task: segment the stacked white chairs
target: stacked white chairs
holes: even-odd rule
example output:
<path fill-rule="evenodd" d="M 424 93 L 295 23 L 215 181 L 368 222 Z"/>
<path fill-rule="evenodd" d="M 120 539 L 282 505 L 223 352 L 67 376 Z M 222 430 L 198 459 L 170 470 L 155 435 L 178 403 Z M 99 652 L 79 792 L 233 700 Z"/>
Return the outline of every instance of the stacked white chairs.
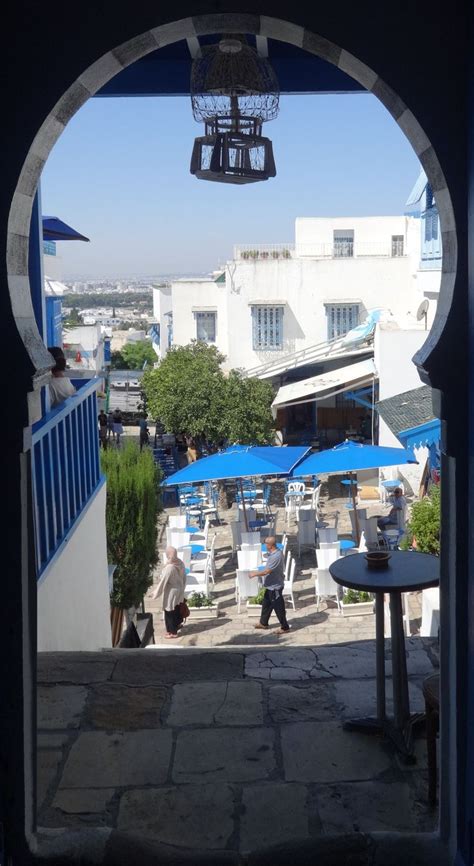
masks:
<path fill-rule="evenodd" d="M 179 515 L 170 515 L 168 525 L 170 529 L 185 529 L 186 525 L 186 514 L 181 514 Z"/>
<path fill-rule="evenodd" d="M 321 542 L 319 547 L 316 552 L 318 569 L 328 569 L 331 564 L 340 558 L 340 542 L 336 541 L 337 542 Z"/>
<path fill-rule="evenodd" d="M 357 517 L 359 532 L 365 528 L 365 523 L 367 519 L 367 509 L 356 509 L 357 513 Z M 352 532 L 353 537 L 357 544 L 357 535 L 356 516 L 353 508 L 349 509 L 349 514 L 351 522 Z"/>
<path fill-rule="evenodd" d="M 241 545 L 253 545 L 260 544 L 260 532 L 245 532 L 241 531 Z"/>
<path fill-rule="evenodd" d="M 202 510 L 202 514 L 206 519 L 212 515 L 216 521 L 220 522 L 218 507 L 218 493 L 216 489 L 211 487 L 207 500 L 203 500 Z"/>
<path fill-rule="evenodd" d="M 192 544 L 203 544 L 206 549 L 208 548 L 208 544 L 210 523 L 209 516 L 206 516 L 203 532 L 193 533 L 192 536 Z"/>
<path fill-rule="evenodd" d="M 334 598 L 338 608 L 341 613 L 340 594 L 340 588 L 333 579 L 327 567 L 318 567 L 315 572 L 315 592 L 317 608 L 319 612 L 321 599 Z"/>
<path fill-rule="evenodd" d="M 253 596 L 257 595 L 259 589 L 257 579 L 249 577 L 249 569 L 242 569 L 238 568 L 236 572 L 235 592 L 235 596 L 238 606 L 238 612 L 240 615 L 241 607 L 241 602 Z"/>
<path fill-rule="evenodd" d="M 318 538 L 319 544 L 333 542 L 337 542 L 338 538 L 337 533 L 337 529 L 332 527 L 318 528 Z"/>
<path fill-rule="evenodd" d="M 198 552 L 191 560 L 190 568 L 193 573 L 206 571 L 206 569 L 210 568 L 210 577 L 213 583 L 215 583 L 215 545 L 216 537 L 214 534 L 209 551 Z"/>
<path fill-rule="evenodd" d="M 184 564 L 186 569 L 190 569 L 191 559 L 191 546 L 189 545 L 177 549 L 178 557 L 182 560 Z"/>
<path fill-rule="evenodd" d="M 231 535 L 231 539 L 232 553 L 234 556 L 236 552 L 241 543 L 241 530 L 242 524 L 234 520 L 230 521 Z"/>
<path fill-rule="evenodd" d="M 440 598 L 439 587 L 434 587 L 422 591 L 422 615 L 420 631 L 420 636 L 433 636 L 437 637 L 440 624 Z"/>
<path fill-rule="evenodd" d="M 256 520 L 256 509 L 249 505 L 246 505 L 245 508 L 247 519 L 247 525 L 251 522 Z M 238 502 L 238 520 L 242 525 L 243 530 L 246 531 L 246 527 L 242 504 Z"/>
<path fill-rule="evenodd" d="M 191 571 L 190 573 L 186 575 L 185 596 L 187 597 L 194 592 L 203 592 L 207 595 L 209 595 L 209 583 L 212 579 L 212 566 L 210 556 L 208 556 L 206 561 L 204 570 L 196 572 Z"/>
<path fill-rule="evenodd" d="M 313 548 L 315 544 L 316 524 L 316 512 L 312 509 L 306 510 L 300 509 L 299 515 L 297 536 L 298 548 L 298 555 L 300 555 L 302 547 L 306 547 L 309 546 Z"/>
<path fill-rule="evenodd" d="M 190 544 L 190 533 L 184 530 L 176 529 L 170 529 L 167 535 L 167 541 L 168 545 L 176 548 L 177 549 L 186 546 Z"/>
<path fill-rule="evenodd" d="M 260 545 L 250 546 L 244 549 L 237 551 L 238 565 L 238 569 L 243 570 L 256 570 L 262 562 L 261 549 Z"/>
<path fill-rule="evenodd" d="M 284 585 L 282 593 L 284 598 L 288 598 L 290 600 L 294 610 L 296 609 L 294 598 L 293 589 L 294 579 L 295 575 L 296 563 L 292 557 L 290 560 L 290 565 L 288 579 L 285 579 Z"/>

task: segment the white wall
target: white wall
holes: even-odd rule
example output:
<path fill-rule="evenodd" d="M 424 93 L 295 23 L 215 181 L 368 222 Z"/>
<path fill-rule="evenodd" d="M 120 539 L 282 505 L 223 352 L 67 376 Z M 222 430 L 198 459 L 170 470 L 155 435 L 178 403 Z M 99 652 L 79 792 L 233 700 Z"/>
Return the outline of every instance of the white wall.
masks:
<path fill-rule="evenodd" d="M 303 246 L 316 239 L 332 244 L 334 228 L 354 227 L 355 235 L 365 242 L 384 243 L 388 254 L 343 258 L 319 258 L 306 255 L 285 259 L 239 259 L 226 263 L 226 284 L 216 283 L 211 279 L 179 280 L 172 283 L 173 341 L 175 345 L 184 345 L 196 338 L 196 325 L 193 308 L 215 307 L 217 311 L 216 345 L 227 358 L 226 366 L 247 369 L 328 340 L 327 302 L 359 302 L 361 321 L 372 308 L 385 308 L 397 319 L 404 319 L 409 313 L 413 318 L 424 296 L 417 279 L 420 253 L 419 234 L 419 221 L 411 217 L 396 216 L 392 217 L 336 218 L 302 218 L 296 220 L 296 241 Z M 281 349 L 254 351 L 252 345 L 252 303 L 284 303 L 283 324 L 283 344 Z M 391 235 L 404 235 L 406 256 L 391 257 Z M 160 321 L 161 310 L 157 299 L 154 316 Z"/>
<path fill-rule="evenodd" d="M 38 651 L 95 650 L 111 646 L 110 605 L 109 597 L 105 518 L 106 488 L 105 483 L 90 504 L 75 530 L 71 535 L 59 557 L 55 560 L 38 585 Z"/>
<path fill-rule="evenodd" d="M 333 244 L 335 230 L 339 231 L 352 230 L 354 234 L 354 254 L 372 251 L 373 255 L 379 250 L 386 249 L 389 256 L 391 252 L 391 237 L 395 235 L 404 237 L 406 253 L 416 253 L 419 259 L 420 242 L 419 231 L 419 221 L 410 216 L 394 216 L 307 218 L 297 218 L 295 225 L 295 239 L 297 255 L 303 256 L 319 249 L 321 245 L 327 246 L 328 255 Z M 410 232 L 411 225 L 416 226 L 416 231 Z"/>
<path fill-rule="evenodd" d="M 157 288 L 153 288 L 153 312 L 154 318 L 160 325 L 160 346 L 158 347 L 154 344 L 155 351 L 157 351 L 159 358 L 163 359 L 166 355 L 168 348 L 168 325 L 169 321 L 167 313 L 172 311 L 172 291 L 170 285 Z"/>
<path fill-rule="evenodd" d="M 377 326 L 374 341 L 374 359 L 379 378 L 379 400 L 383 400 L 412 389 L 423 386 L 418 371 L 411 359 L 424 343 L 428 335 L 423 327 L 407 329 L 397 328 L 394 324 L 382 323 Z M 384 478 L 399 477 L 408 485 L 408 492 L 418 493 L 421 477 L 428 454 L 428 450 L 423 448 L 414 453 L 420 464 L 409 464 L 395 468 L 383 470 Z M 383 446 L 401 447 L 400 442 L 383 420 L 379 417 L 379 444 Z"/>
<path fill-rule="evenodd" d="M 197 338 L 196 321 L 194 310 L 199 309 L 203 311 L 212 309 L 217 311 L 216 328 L 216 344 L 220 350 L 227 355 L 227 337 L 226 302 L 226 285 L 222 283 L 218 284 L 212 279 L 185 279 L 172 282 L 173 326 L 173 345 L 186 345 L 192 340 Z"/>

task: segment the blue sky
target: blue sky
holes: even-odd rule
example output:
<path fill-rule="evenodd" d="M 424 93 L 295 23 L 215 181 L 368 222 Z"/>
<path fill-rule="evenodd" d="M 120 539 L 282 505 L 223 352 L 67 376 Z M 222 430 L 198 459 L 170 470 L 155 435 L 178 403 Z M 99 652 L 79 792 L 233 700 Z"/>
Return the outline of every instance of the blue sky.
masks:
<path fill-rule="evenodd" d="M 193 141 L 203 128 L 193 120 L 189 98 L 92 98 L 70 122 L 48 159 L 42 178 L 42 213 L 58 216 L 91 239 L 91 243 L 63 243 L 57 246 L 63 260 L 63 279 L 85 276 L 91 278 L 209 272 L 231 257 L 234 243 L 283 243 L 293 241 L 296 216 L 351 216 L 400 214 L 419 171 L 418 158 L 392 118 L 376 98 L 368 94 L 281 97 L 279 118 L 264 126 L 264 133 L 272 139 L 278 176 L 262 183 L 237 186 L 199 181 L 189 173 L 189 165 Z"/>

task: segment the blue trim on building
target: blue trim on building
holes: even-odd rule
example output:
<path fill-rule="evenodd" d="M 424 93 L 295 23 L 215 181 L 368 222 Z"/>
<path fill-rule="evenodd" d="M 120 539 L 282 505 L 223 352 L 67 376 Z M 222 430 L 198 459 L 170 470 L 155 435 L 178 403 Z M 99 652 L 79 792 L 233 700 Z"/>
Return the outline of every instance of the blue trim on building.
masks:
<path fill-rule="evenodd" d="M 405 448 L 412 448 L 429 447 L 432 445 L 439 445 L 441 437 L 441 423 L 439 419 L 434 419 L 430 421 L 412 428 L 408 428 L 398 433 L 397 437 Z"/>
<path fill-rule="evenodd" d="M 71 525 L 66 535 L 46 565 L 38 578 L 37 583 L 38 588 L 43 583 L 51 569 L 63 553 L 66 547 L 82 522 L 99 493 L 106 483 L 106 477 L 102 475 L 95 489 L 84 507 Z M 117 566 L 114 566 L 114 571 Z"/>
<path fill-rule="evenodd" d="M 76 394 L 48 413 L 33 427 L 32 444 L 32 465 L 36 566 L 38 577 L 42 574 L 52 560 L 78 518 L 93 496 L 102 478 L 100 467 L 96 392 L 101 380 L 93 379 L 85 383 Z"/>

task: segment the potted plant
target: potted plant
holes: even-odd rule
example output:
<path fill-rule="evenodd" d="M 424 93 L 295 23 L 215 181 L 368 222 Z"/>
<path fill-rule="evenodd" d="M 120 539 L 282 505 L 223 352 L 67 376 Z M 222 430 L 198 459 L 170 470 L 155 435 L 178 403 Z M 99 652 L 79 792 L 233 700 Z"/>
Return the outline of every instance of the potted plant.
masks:
<path fill-rule="evenodd" d="M 261 251 L 260 254 L 260 258 L 264 259 L 268 259 L 269 257 L 269 252 L 267 251 Z"/>
<path fill-rule="evenodd" d="M 249 259 L 250 255 L 250 251 L 246 250 L 242 250 L 244 251 L 241 251 L 241 258 L 245 260 Z"/>
<path fill-rule="evenodd" d="M 246 606 L 248 615 L 251 616 L 260 616 L 261 611 L 261 607 L 265 593 L 265 588 L 262 586 L 257 594 L 258 595 L 248 598 Z"/>
<path fill-rule="evenodd" d="M 255 260 L 259 257 L 259 253 L 258 250 L 251 250 L 249 254 L 250 258 L 254 259 Z"/>
<path fill-rule="evenodd" d="M 291 254 L 289 249 L 284 249 L 282 252 L 282 254 L 283 258 L 288 259 L 291 257 Z"/>
<path fill-rule="evenodd" d="M 208 595 L 204 592 L 193 592 L 187 600 L 187 602 L 190 612 L 190 619 L 201 619 L 214 618 L 218 616 L 218 604 L 213 600 L 212 596 Z"/>
<path fill-rule="evenodd" d="M 345 616 L 356 616 L 368 614 L 372 614 L 374 611 L 374 603 L 369 592 L 359 591 L 351 589 L 346 589 L 341 600 L 341 604 L 342 614 Z"/>
<path fill-rule="evenodd" d="M 280 256 L 280 252 L 277 250 L 273 250 L 271 254 L 271 255 L 273 259 L 278 259 Z"/>

